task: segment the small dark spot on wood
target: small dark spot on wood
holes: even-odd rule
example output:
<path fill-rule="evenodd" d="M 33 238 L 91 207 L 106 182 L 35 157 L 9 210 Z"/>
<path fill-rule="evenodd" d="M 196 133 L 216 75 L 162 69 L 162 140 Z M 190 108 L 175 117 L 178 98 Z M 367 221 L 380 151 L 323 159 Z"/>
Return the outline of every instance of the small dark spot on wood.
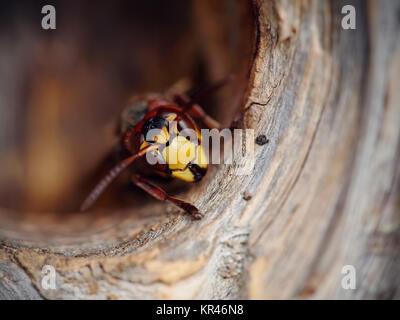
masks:
<path fill-rule="evenodd" d="M 256 139 L 256 144 L 261 145 L 259 146 L 269 143 L 269 139 L 264 135 L 259 135 Z"/>
<path fill-rule="evenodd" d="M 246 202 L 247 201 L 251 200 L 252 197 L 247 190 L 243 193 L 243 198 Z"/>

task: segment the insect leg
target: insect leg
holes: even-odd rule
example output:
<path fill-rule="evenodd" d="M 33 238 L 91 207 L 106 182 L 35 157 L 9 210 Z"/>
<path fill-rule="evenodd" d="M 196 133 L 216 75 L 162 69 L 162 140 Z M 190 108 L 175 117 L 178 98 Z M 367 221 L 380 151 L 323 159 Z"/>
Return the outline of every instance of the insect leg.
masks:
<path fill-rule="evenodd" d="M 180 208 L 184 210 L 194 218 L 197 219 L 201 219 L 202 215 L 195 206 L 183 200 L 170 196 L 163 190 L 159 187 L 150 182 L 149 180 L 139 174 L 135 174 L 131 180 L 139 187 L 151 195 L 156 199 L 169 202 Z"/>
<path fill-rule="evenodd" d="M 184 107 L 183 112 L 187 112 L 194 118 L 198 119 L 204 123 L 209 129 L 217 128 L 221 128 L 219 122 L 214 119 L 205 112 L 200 106 L 189 99 L 186 95 L 182 94 L 175 94 L 174 97 L 175 102 Z"/>

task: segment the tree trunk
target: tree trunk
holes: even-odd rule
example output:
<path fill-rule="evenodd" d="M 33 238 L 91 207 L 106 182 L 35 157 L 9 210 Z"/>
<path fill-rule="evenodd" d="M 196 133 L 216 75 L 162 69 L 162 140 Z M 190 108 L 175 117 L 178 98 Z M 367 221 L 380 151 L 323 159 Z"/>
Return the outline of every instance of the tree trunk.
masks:
<path fill-rule="evenodd" d="M 221 95 L 215 115 L 224 118 L 233 112 L 229 105 L 241 104 L 235 126 L 254 130 L 256 137 L 266 135 L 265 144 L 254 144 L 254 154 L 245 153 L 243 161 L 251 163 L 253 155 L 254 165 L 244 176 L 239 164 L 214 166 L 203 182 L 180 196 L 192 201 L 206 215 L 201 221 L 194 221 L 171 207 L 159 202 L 146 202 L 143 206 L 107 209 L 85 214 L 19 214 L 2 208 L 0 215 L 0 298 L 47 299 L 243 299 L 329 298 L 376 299 L 400 298 L 400 190 L 400 3 L 396 1 L 351 1 L 357 12 L 356 30 L 344 30 L 341 25 L 343 7 L 348 1 L 308 1 L 258 0 L 230 11 L 217 2 L 200 0 L 194 4 L 202 47 L 211 78 L 219 78 L 233 68 L 247 75 L 246 81 L 227 88 Z M 41 286 L 43 265 L 52 265 L 56 271 L 56 289 L 46 290 Z M 355 266 L 356 290 L 342 288 L 342 268 L 347 265 Z M 240 50 L 229 50 L 222 43 L 235 31 Z M 246 61 L 237 64 L 238 57 Z"/>

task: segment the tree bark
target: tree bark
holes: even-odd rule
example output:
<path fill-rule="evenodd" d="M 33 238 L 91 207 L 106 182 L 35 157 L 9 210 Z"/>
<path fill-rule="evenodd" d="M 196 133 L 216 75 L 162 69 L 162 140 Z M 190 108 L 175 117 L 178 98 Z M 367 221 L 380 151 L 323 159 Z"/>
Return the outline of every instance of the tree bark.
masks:
<path fill-rule="evenodd" d="M 244 176 L 239 165 L 220 165 L 213 168 L 204 182 L 183 196 L 192 201 L 206 216 L 198 222 L 161 203 L 149 204 L 134 210 L 116 210 L 103 214 L 42 217 L 31 223 L 11 220 L 12 213 L 2 209 L 0 231 L 0 298 L 49 299 L 300 299 L 320 298 L 383 299 L 400 298 L 400 184 L 400 3 L 396 1 L 351 1 L 357 12 L 357 30 L 344 30 L 341 26 L 341 9 L 348 1 L 314 1 L 256 0 L 252 3 L 253 18 L 254 46 L 246 92 L 241 106 L 238 127 L 254 129 L 255 137 L 265 135 L 269 143 L 254 146 L 254 167 Z M 55 290 L 44 290 L 41 285 L 43 265 L 53 265 L 57 273 Z M 342 267 L 352 264 L 356 271 L 356 290 L 345 290 L 342 286 Z M 217 45 L 211 42 L 203 48 L 216 54 L 209 55 L 210 65 L 218 65 L 225 55 L 216 53 Z M 252 154 L 247 153 L 242 160 L 250 163 Z"/>

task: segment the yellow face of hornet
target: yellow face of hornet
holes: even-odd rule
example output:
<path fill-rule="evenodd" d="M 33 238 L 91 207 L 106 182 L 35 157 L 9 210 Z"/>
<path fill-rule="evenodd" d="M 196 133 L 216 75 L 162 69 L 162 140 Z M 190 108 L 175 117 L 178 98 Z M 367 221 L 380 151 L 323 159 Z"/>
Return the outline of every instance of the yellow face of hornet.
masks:
<path fill-rule="evenodd" d="M 179 135 L 176 122 L 172 121 L 178 116 L 173 113 L 165 119 L 169 122 L 169 131 L 165 126 L 161 128 L 159 134 L 153 137 L 153 141 L 158 143 L 164 145 L 161 151 L 157 151 L 162 157 L 169 170 L 169 174 L 174 178 L 188 182 L 198 182 L 204 175 L 208 166 L 207 158 L 201 143 L 201 136 L 197 129 L 196 132 L 198 143 L 193 143 L 188 138 Z M 144 149 L 148 144 L 145 140 L 139 149 Z"/>

